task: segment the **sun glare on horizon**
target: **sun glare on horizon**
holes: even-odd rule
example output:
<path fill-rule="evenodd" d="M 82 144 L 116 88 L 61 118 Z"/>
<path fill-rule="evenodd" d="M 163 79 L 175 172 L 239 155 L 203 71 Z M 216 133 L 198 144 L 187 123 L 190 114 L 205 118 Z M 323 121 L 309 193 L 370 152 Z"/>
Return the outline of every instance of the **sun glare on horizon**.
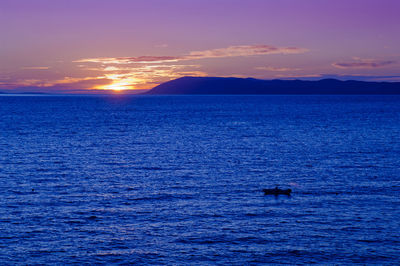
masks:
<path fill-rule="evenodd" d="M 112 75 L 107 75 L 105 76 L 109 79 L 113 81 L 111 82 L 113 83 L 99 87 L 99 89 L 104 90 L 111 90 L 117 92 L 129 90 L 133 90 L 137 89 L 134 84 L 138 84 L 142 81 L 138 79 L 133 77 L 127 77 L 120 74 L 110 74 Z"/>
<path fill-rule="evenodd" d="M 132 89 L 128 87 L 130 86 L 128 86 L 123 84 L 112 84 L 110 85 L 105 86 L 101 89 L 107 90 L 118 91 L 122 91 Z"/>

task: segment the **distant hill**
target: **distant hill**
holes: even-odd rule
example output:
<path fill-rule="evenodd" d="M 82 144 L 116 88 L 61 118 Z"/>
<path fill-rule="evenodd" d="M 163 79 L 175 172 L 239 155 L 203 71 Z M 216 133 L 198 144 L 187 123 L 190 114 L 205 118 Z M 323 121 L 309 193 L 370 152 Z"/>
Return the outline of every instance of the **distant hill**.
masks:
<path fill-rule="evenodd" d="M 330 94 L 347 94 L 360 95 L 365 94 L 380 95 L 391 95 L 395 94 L 400 95 L 400 82 L 375 82 L 353 81 L 342 81 L 334 79 L 325 79 L 317 81 L 291 80 L 264 80 L 249 78 L 232 78 L 210 77 L 182 77 L 159 85 L 148 91 L 144 94 L 163 95 L 208 95 L 223 94 L 227 95 L 252 94 L 258 95 L 265 94 L 270 94 L 277 95 L 281 94 L 308 95 L 312 94 L 316 95 L 323 94 L 327 95 Z"/>
<path fill-rule="evenodd" d="M 33 94 L 44 94 L 46 93 L 38 92 L 6 92 L 0 91 L 0 94 L 5 94 L 18 95 Z"/>

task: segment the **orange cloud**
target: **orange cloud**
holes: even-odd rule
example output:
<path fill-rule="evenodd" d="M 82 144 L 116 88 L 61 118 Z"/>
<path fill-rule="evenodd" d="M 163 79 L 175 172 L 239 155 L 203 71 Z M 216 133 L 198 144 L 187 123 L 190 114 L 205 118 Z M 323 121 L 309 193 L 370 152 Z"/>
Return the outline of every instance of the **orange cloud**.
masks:
<path fill-rule="evenodd" d="M 304 53 L 308 51 L 307 49 L 294 47 L 279 47 L 260 44 L 262 45 L 251 45 L 231 46 L 223 48 L 205 50 L 201 51 L 193 51 L 186 54 L 174 56 L 147 56 L 125 57 L 112 57 L 84 58 L 73 62 L 80 63 L 79 67 L 86 70 L 100 72 L 104 78 L 111 81 L 111 83 L 103 86 L 98 86 L 99 89 L 112 90 L 149 89 L 150 84 L 152 85 L 183 76 L 206 76 L 208 74 L 197 69 L 201 66 L 190 64 L 172 64 L 177 62 L 217 58 L 242 57 L 276 54 L 295 54 Z M 270 71 L 288 71 L 288 68 L 269 68 Z"/>
<path fill-rule="evenodd" d="M 107 79 L 102 77 L 88 78 L 81 78 L 83 79 L 76 78 L 72 78 L 66 77 L 65 79 L 53 81 L 53 82 L 48 81 L 34 80 L 19 80 L 12 84 L 7 84 L 10 85 L 6 87 L 7 91 L 18 92 L 33 92 L 56 93 L 76 93 L 89 92 L 98 88 L 112 83 L 112 80 Z"/>

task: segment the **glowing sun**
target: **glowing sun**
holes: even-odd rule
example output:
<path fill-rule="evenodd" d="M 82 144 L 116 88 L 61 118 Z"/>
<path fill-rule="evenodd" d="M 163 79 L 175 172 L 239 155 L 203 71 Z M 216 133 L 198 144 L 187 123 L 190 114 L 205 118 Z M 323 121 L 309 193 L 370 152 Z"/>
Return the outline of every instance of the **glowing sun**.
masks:
<path fill-rule="evenodd" d="M 129 85 L 127 84 L 112 84 L 110 85 L 104 86 L 103 89 L 108 90 L 118 91 L 122 91 L 124 90 L 131 89 L 125 85 Z"/>
<path fill-rule="evenodd" d="M 139 88 L 137 86 L 141 84 L 146 82 L 146 80 L 140 79 L 133 76 L 133 74 L 106 74 L 105 77 L 106 78 L 112 82 L 109 84 L 98 87 L 98 89 L 104 90 L 108 90 L 116 92 L 118 92 L 130 90 L 135 90 Z"/>

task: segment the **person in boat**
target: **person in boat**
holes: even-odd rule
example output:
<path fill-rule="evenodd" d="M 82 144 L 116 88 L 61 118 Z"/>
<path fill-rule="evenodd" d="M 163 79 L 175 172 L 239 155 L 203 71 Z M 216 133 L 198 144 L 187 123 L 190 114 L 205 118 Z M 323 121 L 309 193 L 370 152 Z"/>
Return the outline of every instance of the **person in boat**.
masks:
<path fill-rule="evenodd" d="M 283 194 L 284 195 L 291 195 L 289 194 L 293 191 L 291 189 L 287 189 L 285 190 L 281 189 L 277 186 L 273 189 L 263 189 L 263 192 L 268 195 L 268 194 L 279 195 Z"/>

